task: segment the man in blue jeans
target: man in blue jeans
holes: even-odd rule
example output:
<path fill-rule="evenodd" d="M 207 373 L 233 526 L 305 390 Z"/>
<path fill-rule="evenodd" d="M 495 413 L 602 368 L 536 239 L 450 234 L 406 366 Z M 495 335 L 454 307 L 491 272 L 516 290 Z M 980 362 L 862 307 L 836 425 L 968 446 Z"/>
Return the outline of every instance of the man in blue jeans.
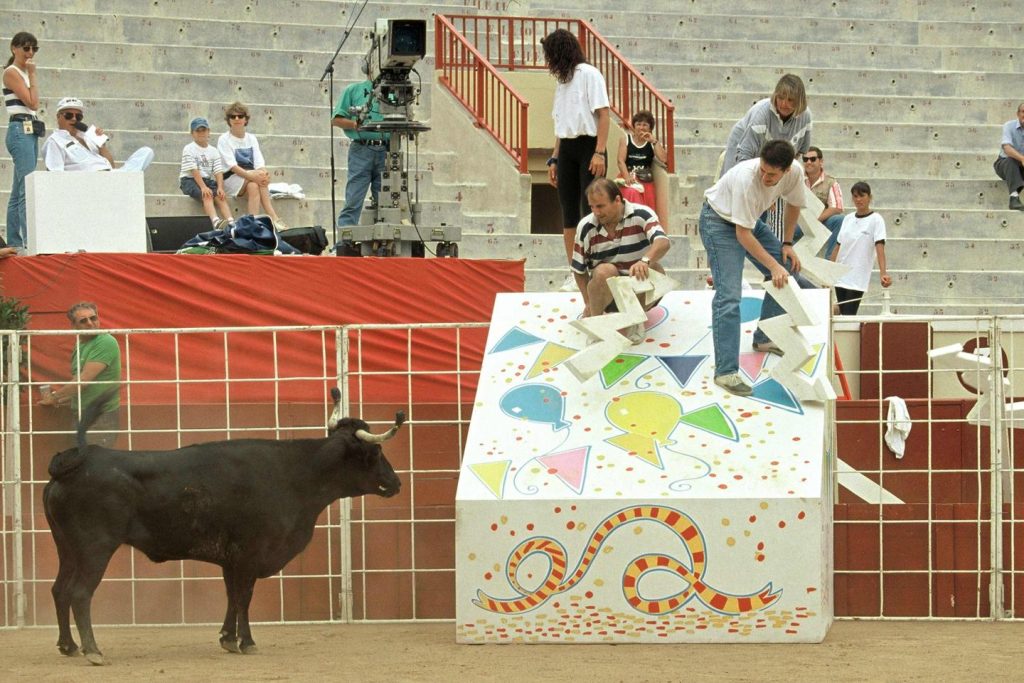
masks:
<path fill-rule="evenodd" d="M 383 120 L 377 100 L 372 97 L 372 83 L 368 80 L 349 85 L 344 91 L 333 112 L 332 125 L 342 129 L 351 142 L 348 155 L 348 176 L 345 193 L 345 205 L 338 217 L 338 226 L 358 225 L 367 191 L 371 190 L 374 203 L 376 205 L 381 185 L 381 177 L 385 167 L 389 138 L 389 134 L 357 130 L 361 119 L 365 122 Z"/>
<path fill-rule="evenodd" d="M 712 329 L 715 357 L 715 383 L 731 393 L 742 396 L 750 395 L 753 389 L 739 375 L 740 305 L 744 259 L 748 258 L 778 288 L 786 285 L 789 274 L 799 272 L 800 263 L 791 245 L 800 211 L 804 206 L 805 179 L 801 165 L 795 162 L 795 148 L 784 139 L 765 142 L 758 157 L 736 164 L 706 191 L 699 221 L 700 234 L 709 260 L 715 288 L 712 306 Z M 781 196 L 785 199 L 784 238 L 781 243 L 759 216 Z M 754 333 L 753 346 L 755 350 L 781 354 L 781 349 L 758 328 Z M 765 294 L 760 319 L 766 319 L 782 314 L 783 310 L 773 298 Z"/>

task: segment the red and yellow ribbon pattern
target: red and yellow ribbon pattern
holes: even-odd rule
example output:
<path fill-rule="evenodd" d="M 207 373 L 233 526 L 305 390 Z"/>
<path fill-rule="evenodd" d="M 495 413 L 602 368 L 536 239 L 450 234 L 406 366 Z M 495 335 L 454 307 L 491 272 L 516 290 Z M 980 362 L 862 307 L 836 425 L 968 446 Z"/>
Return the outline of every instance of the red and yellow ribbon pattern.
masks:
<path fill-rule="evenodd" d="M 528 612 L 540 606 L 551 597 L 571 589 L 584 577 L 604 541 L 618 528 L 635 521 L 654 521 L 671 529 L 685 545 L 690 556 L 692 567 L 688 567 L 674 558 L 656 553 L 641 555 L 628 564 L 622 577 L 623 593 L 628 604 L 638 611 L 651 615 L 662 615 L 674 612 L 694 598 L 716 612 L 726 615 L 738 615 L 762 610 L 780 597 L 783 592 L 774 590 L 771 583 L 751 594 L 733 594 L 720 591 L 705 582 L 706 550 L 703 534 L 692 518 L 676 509 L 650 505 L 643 505 L 623 509 L 607 517 L 591 535 L 587 548 L 574 571 L 567 571 L 566 551 L 562 544 L 550 537 L 536 537 L 525 540 L 515 548 L 506 566 L 506 577 L 519 596 L 501 600 L 478 590 L 474 604 L 491 612 L 509 614 Z M 687 583 L 687 587 L 677 594 L 657 600 L 645 599 L 637 589 L 643 576 L 651 571 L 665 571 L 676 574 Z M 550 560 L 548 572 L 535 590 L 525 589 L 517 579 L 518 568 L 524 560 L 539 552 Z"/>

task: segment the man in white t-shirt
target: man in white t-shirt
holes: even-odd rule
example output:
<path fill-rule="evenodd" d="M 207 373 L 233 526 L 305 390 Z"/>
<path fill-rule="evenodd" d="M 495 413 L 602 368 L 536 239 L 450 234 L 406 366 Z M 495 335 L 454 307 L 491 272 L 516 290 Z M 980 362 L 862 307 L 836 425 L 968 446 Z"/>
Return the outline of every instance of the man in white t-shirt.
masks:
<path fill-rule="evenodd" d="M 706 191 L 699 221 L 700 234 L 709 259 L 715 290 L 712 306 L 712 329 L 715 354 L 715 383 L 733 394 L 744 396 L 752 394 L 752 389 L 739 374 L 739 352 L 741 327 L 740 306 L 744 259 L 748 259 L 777 287 L 785 286 L 790 273 L 797 273 L 801 267 L 792 245 L 799 213 L 805 204 L 805 185 L 803 168 L 795 160 L 795 148 L 786 140 L 770 140 L 762 147 L 759 157 L 737 163 Z M 780 197 L 785 198 L 784 237 L 781 243 L 759 216 Z M 758 328 L 754 334 L 754 349 L 781 355 L 781 350 Z M 773 297 L 765 295 L 760 316 L 764 320 L 782 314 L 783 310 Z"/>
<path fill-rule="evenodd" d="M 144 171 L 153 160 L 154 152 L 148 147 L 141 147 L 132 154 L 119 169 L 115 169 L 113 156 L 107 144 L 109 136 L 100 128 L 82 123 L 85 107 L 79 98 L 64 97 L 58 103 L 56 121 L 57 128 L 44 144 L 43 155 L 46 168 L 51 171 Z"/>
<path fill-rule="evenodd" d="M 874 261 L 877 256 L 880 274 L 880 282 L 883 288 L 888 288 L 892 282 L 887 270 L 887 263 L 885 251 L 886 229 L 885 220 L 871 209 L 871 188 L 865 181 L 854 183 L 851 191 L 856 209 L 855 213 L 846 215 L 837 236 L 838 245 L 831 256 L 835 260 L 850 267 L 849 271 L 836 282 L 835 289 L 841 315 L 856 315 L 862 300 L 869 287 Z"/>

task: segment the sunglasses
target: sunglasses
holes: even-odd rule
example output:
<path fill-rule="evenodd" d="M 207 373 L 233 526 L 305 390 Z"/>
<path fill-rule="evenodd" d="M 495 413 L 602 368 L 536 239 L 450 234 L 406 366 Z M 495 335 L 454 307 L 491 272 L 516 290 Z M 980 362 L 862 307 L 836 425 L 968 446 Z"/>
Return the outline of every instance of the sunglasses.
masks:
<path fill-rule="evenodd" d="M 98 315 L 94 315 L 77 318 L 76 323 L 81 324 L 88 322 L 98 322 Z"/>
<path fill-rule="evenodd" d="M 63 112 L 62 116 L 65 120 L 70 121 L 74 120 L 77 121 L 81 121 L 83 118 L 83 114 L 79 113 Z"/>
<path fill-rule="evenodd" d="M 230 114 L 228 118 L 231 119 L 248 119 L 248 116 L 243 114 Z"/>
<path fill-rule="evenodd" d="M 34 53 L 39 51 L 40 49 L 38 45 L 34 45 L 30 46 L 26 45 L 27 46 L 21 46 L 21 49 Z"/>
<path fill-rule="evenodd" d="M 805 157 L 802 157 L 803 162 L 810 162 L 817 161 L 819 158 L 815 156 L 813 157 L 803 156 Z"/>

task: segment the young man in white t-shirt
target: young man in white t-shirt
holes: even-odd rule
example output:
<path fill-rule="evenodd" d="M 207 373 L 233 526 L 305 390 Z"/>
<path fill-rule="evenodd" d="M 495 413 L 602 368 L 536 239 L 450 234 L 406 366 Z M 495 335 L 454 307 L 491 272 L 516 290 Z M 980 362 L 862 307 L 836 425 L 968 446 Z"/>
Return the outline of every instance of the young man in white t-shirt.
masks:
<path fill-rule="evenodd" d="M 846 215 L 837 236 L 838 243 L 831 256 L 837 262 L 850 266 L 850 270 L 836 283 L 835 288 L 841 315 L 856 315 L 863 297 L 869 286 L 874 260 L 877 255 L 880 273 L 880 282 L 883 288 L 888 288 L 892 282 L 888 272 L 884 246 L 886 238 L 886 226 L 883 218 L 871 210 L 870 203 L 872 198 L 870 185 L 862 181 L 854 184 L 851 191 L 856 209 L 856 213 Z"/>
<path fill-rule="evenodd" d="M 757 158 L 739 162 L 706 191 L 699 221 L 700 234 L 707 253 L 715 289 L 712 305 L 712 329 L 715 354 L 715 383 L 731 393 L 742 396 L 751 395 L 752 389 L 739 374 L 739 352 L 741 327 L 740 306 L 744 259 L 749 259 L 777 288 L 785 286 L 790 274 L 799 272 L 800 262 L 793 249 L 793 237 L 800 211 L 805 203 L 804 173 L 800 164 L 795 162 L 795 148 L 786 140 L 773 140 L 764 144 Z M 780 197 L 785 198 L 784 237 L 781 243 L 759 216 Z M 753 338 L 755 350 L 781 354 L 781 350 L 758 327 Z M 765 295 L 760 319 L 772 318 L 784 312 L 772 296 Z"/>

